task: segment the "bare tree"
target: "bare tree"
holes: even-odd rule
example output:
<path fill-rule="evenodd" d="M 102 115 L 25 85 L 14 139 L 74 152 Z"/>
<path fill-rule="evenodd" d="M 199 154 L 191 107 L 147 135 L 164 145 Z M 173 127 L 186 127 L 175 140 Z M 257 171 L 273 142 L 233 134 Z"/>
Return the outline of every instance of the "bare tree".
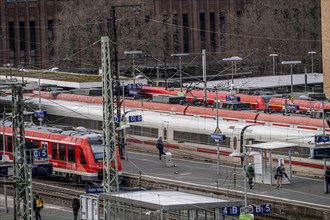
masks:
<path fill-rule="evenodd" d="M 275 53 L 279 55 L 278 60 L 296 60 L 309 61 L 308 51 L 312 50 L 321 51 L 321 37 L 320 14 L 320 4 L 318 0 L 307 0 L 303 1 L 299 0 L 254 0 L 249 3 L 241 16 L 230 16 L 230 44 L 229 48 L 232 50 L 250 50 L 254 48 L 258 51 L 246 59 L 244 63 L 251 68 L 250 70 L 254 72 L 259 72 L 260 75 L 264 74 L 268 75 L 271 71 L 272 58 L 268 57 L 270 53 Z M 321 68 L 321 63 L 319 63 L 316 68 Z M 300 70 L 303 71 L 303 65 Z"/>
<path fill-rule="evenodd" d="M 79 66 L 100 68 L 100 45 L 99 43 L 101 36 L 109 36 L 113 33 L 111 12 L 112 6 L 116 9 L 116 24 L 117 40 L 116 44 L 119 56 L 122 57 L 124 50 L 142 50 L 146 53 L 152 53 L 152 48 L 157 48 L 162 50 L 162 46 L 159 43 L 158 37 L 161 29 L 161 24 L 154 23 L 150 22 L 150 13 L 151 9 L 146 4 L 139 7 L 130 6 L 126 7 L 121 2 L 104 0 L 92 1 L 83 0 L 81 1 L 70 1 L 63 4 L 57 18 L 57 22 L 55 28 L 55 37 L 53 46 L 55 50 L 54 63 L 59 63 L 63 66 L 70 67 Z"/>

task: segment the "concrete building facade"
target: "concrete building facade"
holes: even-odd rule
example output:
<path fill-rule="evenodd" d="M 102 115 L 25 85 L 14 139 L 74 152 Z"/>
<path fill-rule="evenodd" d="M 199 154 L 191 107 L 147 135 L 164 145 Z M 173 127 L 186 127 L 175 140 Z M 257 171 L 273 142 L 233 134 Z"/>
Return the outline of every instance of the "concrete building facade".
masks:
<path fill-rule="evenodd" d="M 323 88 L 325 96 L 329 99 L 330 99 L 330 1 L 328 0 L 321 0 L 321 13 L 322 33 L 322 51 L 323 71 Z"/>

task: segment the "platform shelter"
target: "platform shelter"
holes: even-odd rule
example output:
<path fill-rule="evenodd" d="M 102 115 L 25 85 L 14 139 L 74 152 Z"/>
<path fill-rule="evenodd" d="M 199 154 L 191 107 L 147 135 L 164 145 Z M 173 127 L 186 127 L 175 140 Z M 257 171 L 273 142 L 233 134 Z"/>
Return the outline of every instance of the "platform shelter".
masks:
<path fill-rule="evenodd" d="M 256 152 L 253 156 L 253 164 L 255 171 L 255 183 L 269 184 L 271 185 L 276 184 L 275 176 L 277 167 L 284 163 L 286 175 L 287 173 L 288 178 L 284 177 L 282 184 L 290 184 L 292 180 L 292 175 L 291 152 L 291 148 L 297 145 L 293 143 L 284 142 L 276 141 L 274 142 L 270 142 L 254 144 L 246 145 L 245 147 L 247 151 L 250 150 Z M 273 156 L 274 150 L 276 154 L 276 158 L 277 162 L 273 165 Z M 282 154 L 277 154 L 280 152 Z"/>
<path fill-rule="evenodd" d="M 223 207 L 232 207 L 236 206 L 238 208 L 244 205 L 244 201 L 230 201 L 226 199 L 222 199 L 173 190 L 149 190 L 145 191 L 139 191 L 102 193 L 98 199 L 107 201 L 106 200 L 113 204 L 116 204 L 115 211 L 111 213 L 111 219 L 121 220 L 146 219 L 168 220 L 172 219 L 185 220 L 203 219 L 208 220 L 232 219 L 230 217 L 227 218 L 221 215 Z"/>

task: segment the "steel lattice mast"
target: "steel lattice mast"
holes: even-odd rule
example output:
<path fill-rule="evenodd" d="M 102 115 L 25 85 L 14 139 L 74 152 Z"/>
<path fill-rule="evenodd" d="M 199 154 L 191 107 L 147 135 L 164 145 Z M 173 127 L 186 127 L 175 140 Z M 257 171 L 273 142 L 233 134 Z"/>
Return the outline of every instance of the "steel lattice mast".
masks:
<path fill-rule="evenodd" d="M 101 37 L 101 51 L 103 82 L 102 97 L 103 95 L 103 138 L 104 148 L 103 171 L 103 176 L 104 192 L 118 191 L 119 187 L 118 175 L 116 155 L 116 135 L 114 119 L 113 92 L 113 82 L 110 65 L 110 50 L 109 37 Z M 108 201 L 104 201 L 104 219 L 110 219 L 110 215 L 111 205 Z"/>
<path fill-rule="evenodd" d="M 24 128 L 23 107 L 23 103 L 22 84 L 12 84 L 12 123 L 13 135 L 12 139 L 14 148 L 14 176 L 15 180 L 14 201 L 14 219 L 32 219 L 32 203 L 31 199 L 32 192 L 32 188 L 30 187 L 31 179 L 29 179 L 29 172 L 27 164 L 26 154 L 25 147 L 25 133 Z"/>

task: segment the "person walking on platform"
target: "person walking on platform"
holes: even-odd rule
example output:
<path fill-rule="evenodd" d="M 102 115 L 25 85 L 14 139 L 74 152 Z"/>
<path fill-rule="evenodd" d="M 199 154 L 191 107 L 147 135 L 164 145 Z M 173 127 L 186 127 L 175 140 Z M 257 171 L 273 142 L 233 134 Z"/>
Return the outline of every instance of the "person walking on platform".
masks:
<path fill-rule="evenodd" d="M 252 189 L 254 185 L 253 180 L 253 179 L 255 176 L 255 172 L 253 167 L 251 163 L 249 163 L 245 170 L 246 174 L 247 179 L 248 177 L 248 181 L 250 188 L 251 189 Z"/>
<path fill-rule="evenodd" d="M 38 220 L 42 220 L 41 217 L 40 212 L 42 208 L 43 210 L 43 201 L 39 194 L 37 193 L 36 192 L 33 202 L 33 209 L 35 213 L 35 219 Z"/>
<path fill-rule="evenodd" d="M 330 193 L 330 188 L 329 190 L 330 186 L 330 168 L 328 167 L 326 167 L 325 174 L 325 192 L 323 193 Z"/>
<path fill-rule="evenodd" d="M 159 137 L 157 141 L 156 146 L 159 152 L 159 160 L 161 160 L 162 155 L 166 155 L 164 151 L 164 147 L 162 139 L 162 137 Z"/>
<path fill-rule="evenodd" d="M 74 220 L 77 220 L 78 214 L 80 207 L 80 200 L 78 198 L 74 197 L 72 201 L 73 215 L 74 213 Z"/>
<path fill-rule="evenodd" d="M 277 169 L 276 173 L 277 181 L 277 188 L 281 188 L 282 186 L 283 176 L 286 176 L 288 179 L 288 177 L 285 172 L 284 164 L 281 164 Z M 289 178 L 288 180 L 290 181 Z"/>

